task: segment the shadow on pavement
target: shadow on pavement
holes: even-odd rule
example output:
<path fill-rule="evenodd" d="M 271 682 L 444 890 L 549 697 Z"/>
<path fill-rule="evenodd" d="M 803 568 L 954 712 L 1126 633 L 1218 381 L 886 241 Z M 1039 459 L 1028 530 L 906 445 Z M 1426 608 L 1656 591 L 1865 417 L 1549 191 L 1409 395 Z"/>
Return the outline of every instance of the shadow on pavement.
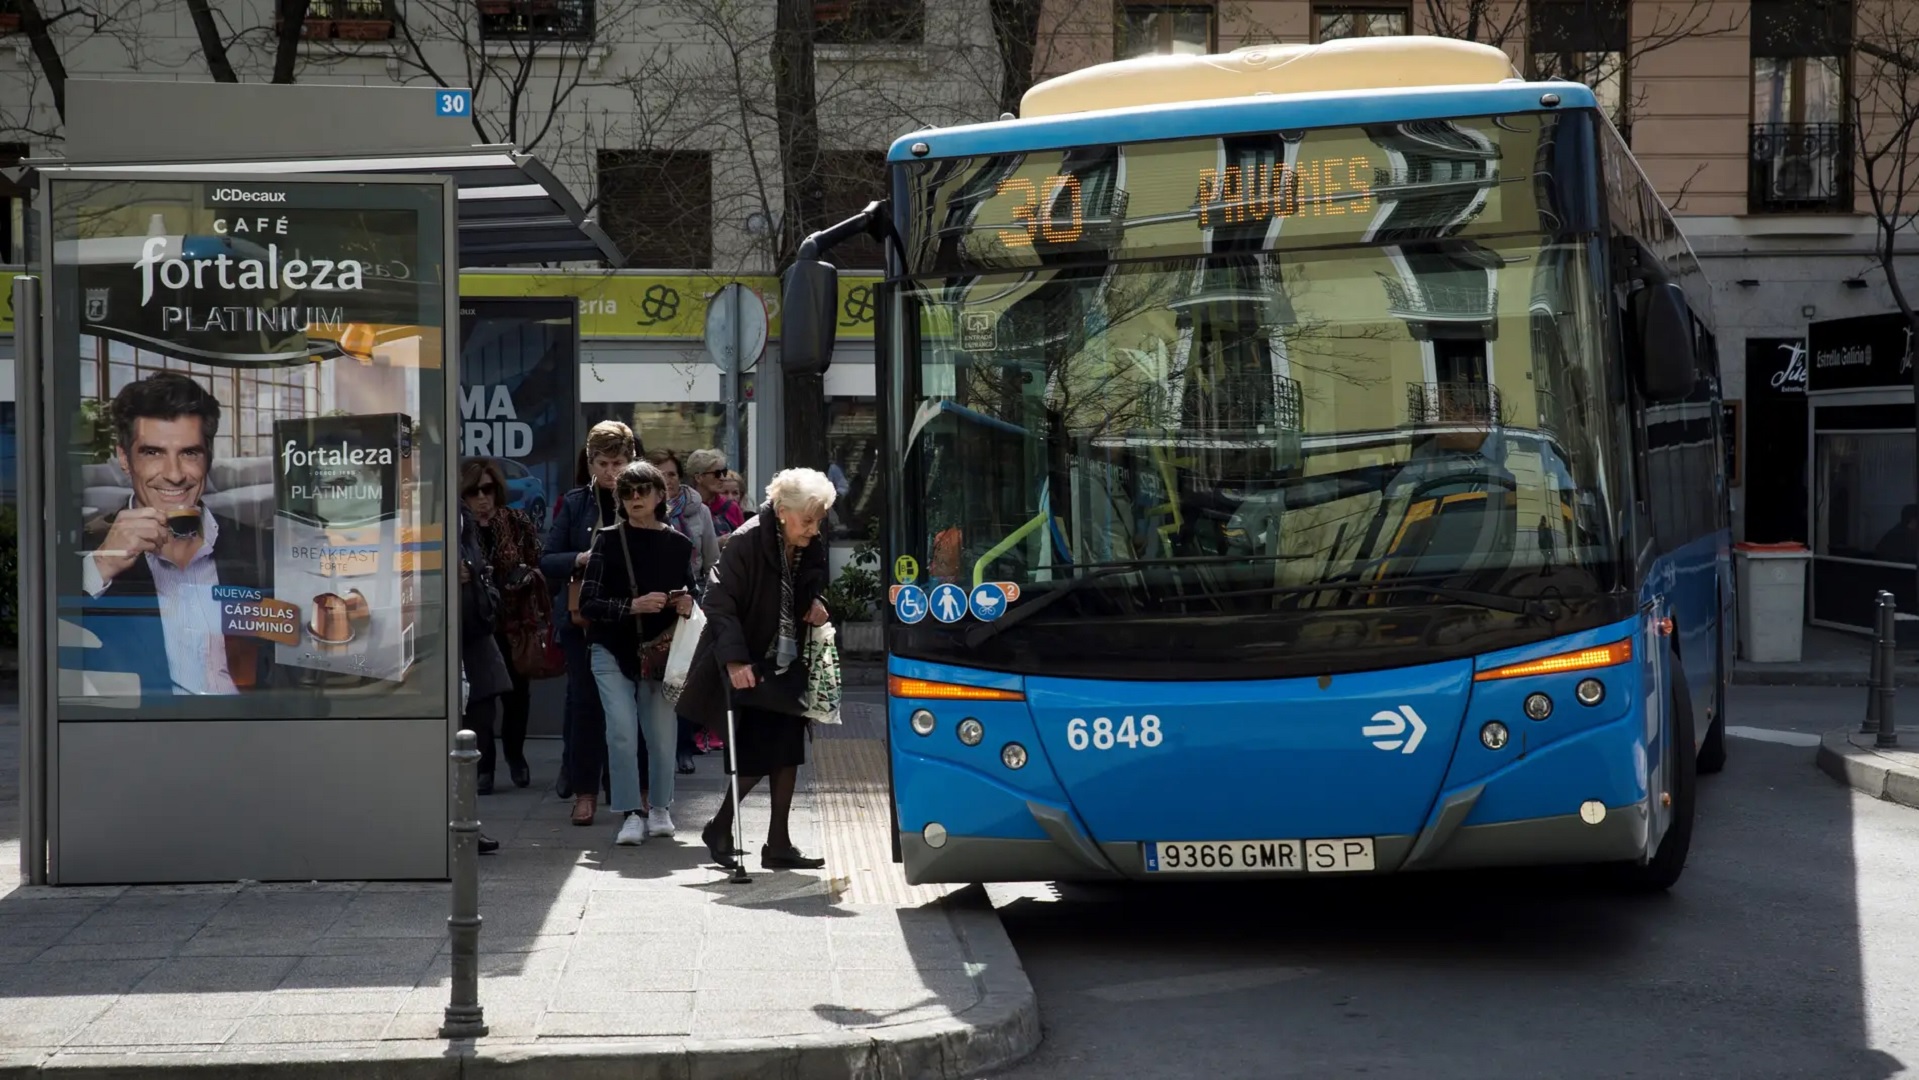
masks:
<path fill-rule="evenodd" d="M 1810 750 L 1735 740 L 1729 772 L 1701 780 L 1702 798 L 1688 872 L 1670 894 L 1624 896 L 1578 871 L 1502 872 L 1264 884 L 1006 887 L 1000 911 L 1038 992 L 1047 1037 L 1039 1052 L 1005 1077 L 1316 1076 L 1380 1070 L 1425 1078 L 1685 1076 L 1884 1078 L 1901 1072 L 1900 1060 L 1876 1048 L 1906 1032 L 1915 976 L 1898 940 L 1862 934 L 1860 880 L 1856 861 L 1853 795 L 1813 770 Z M 1918 816 L 1891 824 L 1906 843 L 1919 838 Z M 1897 891 L 1911 896 L 1910 864 L 1895 864 Z M 1869 1023 L 1868 977 L 1879 1013 Z M 1861 954 L 1883 957 L 1869 976 Z"/>

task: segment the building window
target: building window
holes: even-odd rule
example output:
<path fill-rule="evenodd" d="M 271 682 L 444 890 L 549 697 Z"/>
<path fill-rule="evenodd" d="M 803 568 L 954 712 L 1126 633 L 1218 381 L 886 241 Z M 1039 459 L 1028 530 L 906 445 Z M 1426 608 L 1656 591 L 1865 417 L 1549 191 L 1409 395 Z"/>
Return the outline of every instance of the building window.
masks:
<path fill-rule="evenodd" d="M 723 449 L 725 440 L 725 406 L 721 401 L 624 402 L 583 402 L 580 407 L 581 436 L 595 424 L 607 419 L 624 422 L 634 431 L 643 452 L 671 450 L 682 458 L 696 450 L 706 448 Z M 741 381 L 743 403 L 736 413 L 743 459 L 750 442 L 750 406 L 754 373 L 743 374 Z M 759 496 L 748 485 L 743 494 L 748 514 L 757 507 Z M 749 462 L 729 461 L 729 469 L 751 477 Z M 578 483 L 585 483 L 585 478 L 576 476 Z"/>
<path fill-rule="evenodd" d="M 830 45 L 857 45 L 918 44 L 924 41 L 925 0 L 818 0 L 814 5 L 816 43 Z"/>
<path fill-rule="evenodd" d="M 871 202 L 885 197 L 885 151 L 837 150 L 820 152 L 817 180 L 824 194 L 825 226 L 854 217 Z M 884 269 L 884 247 L 872 237 L 862 235 L 842 243 L 833 250 L 833 261 L 842 269 Z"/>
<path fill-rule="evenodd" d="M 1590 86 L 1603 109 L 1630 143 L 1630 122 L 1627 94 L 1627 61 L 1630 39 L 1629 0 L 1533 0 L 1529 11 L 1528 48 L 1530 75 L 1536 79 L 1562 79 Z"/>
<path fill-rule="evenodd" d="M 1116 56 L 1121 59 L 1157 54 L 1203 55 L 1214 51 L 1215 11 L 1209 6 L 1128 5 L 1123 8 L 1116 38 Z"/>
<path fill-rule="evenodd" d="M 880 462 L 876 399 L 869 397 L 836 397 L 828 398 L 828 477 L 836 490 L 836 499 L 826 524 L 827 536 L 834 540 L 864 540 L 877 522 L 880 507 L 878 473 Z"/>
<path fill-rule="evenodd" d="M 335 39 L 351 41 L 367 41 L 388 40 L 394 36 L 393 0 L 310 0 L 302 36 L 308 39 Z"/>
<path fill-rule="evenodd" d="M 1850 212 L 1853 200 L 1853 133 L 1847 106 L 1853 6 L 1845 0 L 1754 0 L 1751 40 L 1753 104 L 1749 162 L 1749 210 L 1755 213 Z"/>
<path fill-rule="evenodd" d="M 1358 37 L 1406 35 L 1410 28 L 1410 10 L 1407 4 L 1379 3 L 1320 3 L 1313 6 L 1315 40 L 1321 42 Z"/>
<path fill-rule="evenodd" d="M 478 0 L 480 36 L 486 40 L 564 40 L 589 41 L 595 36 L 595 0 Z"/>
<path fill-rule="evenodd" d="M 27 261 L 25 226 L 26 222 L 26 203 L 29 193 L 27 188 L 13 183 L 0 175 L 0 263 L 23 264 Z M 8 168 L 18 165 L 29 153 L 29 149 L 24 143 L 0 144 L 0 168 Z"/>
<path fill-rule="evenodd" d="M 244 458 L 264 458 L 273 456 L 273 422 L 316 415 L 322 398 L 318 370 L 314 367 L 237 369 L 205 365 L 138 348 L 123 342 L 89 335 L 82 338 L 79 366 L 80 384 L 86 396 L 99 403 L 109 402 L 129 383 L 166 370 L 191 376 L 213 393 L 221 408 L 221 424 L 214 440 L 214 459 L 231 465 Z M 112 428 L 103 408 L 95 421 L 93 459 L 96 463 L 112 461 Z"/>
<path fill-rule="evenodd" d="M 661 269 L 704 269 L 712 266 L 712 180 L 710 155 L 707 151 L 630 149 L 598 151 L 598 222 L 625 256 L 625 266 Z"/>

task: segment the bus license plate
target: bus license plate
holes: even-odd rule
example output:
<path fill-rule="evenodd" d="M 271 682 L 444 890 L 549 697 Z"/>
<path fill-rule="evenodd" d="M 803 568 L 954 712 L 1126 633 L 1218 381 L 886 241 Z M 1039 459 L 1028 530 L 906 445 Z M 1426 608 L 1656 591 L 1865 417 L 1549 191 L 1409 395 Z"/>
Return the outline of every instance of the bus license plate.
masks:
<path fill-rule="evenodd" d="M 1373 838 L 1368 837 L 1301 840 L 1265 840 L 1197 842 L 1144 842 L 1144 865 L 1147 872 L 1207 873 L 1258 872 L 1354 872 L 1375 870 Z"/>

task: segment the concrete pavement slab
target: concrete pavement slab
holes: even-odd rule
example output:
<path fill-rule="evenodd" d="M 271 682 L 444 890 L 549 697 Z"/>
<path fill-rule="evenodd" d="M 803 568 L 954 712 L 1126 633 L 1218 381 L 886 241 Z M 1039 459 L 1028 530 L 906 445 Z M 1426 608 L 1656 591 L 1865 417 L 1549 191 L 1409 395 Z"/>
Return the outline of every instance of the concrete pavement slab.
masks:
<path fill-rule="evenodd" d="M 1825 733 L 1817 752 L 1817 762 L 1820 768 L 1835 779 L 1871 796 L 1919 809 L 1919 733 L 1908 730 L 1901 735 L 1902 746 L 1895 748 L 1876 747 L 1877 734 L 1865 734 L 1855 728 Z"/>
<path fill-rule="evenodd" d="M 876 703 L 848 703 L 848 724 L 819 731 L 793 808 L 794 841 L 829 860 L 823 872 L 763 871 L 756 856 L 768 822 L 764 796 L 749 799 L 744 814 L 753 882 L 734 886 L 710 862 L 696 834 L 724 797 L 717 753 L 696 757 L 696 774 L 678 777 L 677 834 L 628 849 L 612 844 L 618 821 L 603 810 L 594 826 L 575 828 L 549 786 L 557 768 L 558 743 L 528 744 L 537 788 L 504 788 L 480 801 L 484 827 L 503 847 L 482 860 L 480 998 L 491 1033 L 480 1040 L 442 1040 L 437 1033 L 452 983 L 446 924 L 450 891 L 444 883 L 240 883 L 171 887 L 0 887 L 0 1078 L 31 1077 L 435 1077 L 971 1077 L 1025 1056 L 1040 1040 L 1035 1000 L 1021 965 L 983 892 L 908 887 L 890 860 L 890 816 L 884 792 Z M 16 794 L 0 786 L 0 857 L 17 860 Z M 0 779 L 16 772 L 17 730 L 0 712 Z"/>

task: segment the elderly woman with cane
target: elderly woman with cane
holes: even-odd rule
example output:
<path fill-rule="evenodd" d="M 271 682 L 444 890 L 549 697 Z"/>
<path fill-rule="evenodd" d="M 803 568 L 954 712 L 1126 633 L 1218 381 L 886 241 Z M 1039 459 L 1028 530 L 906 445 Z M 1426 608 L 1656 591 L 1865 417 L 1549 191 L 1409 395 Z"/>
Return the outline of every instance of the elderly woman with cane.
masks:
<path fill-rule="evenodd" d="M 822 472 L 798 467 L 774 475 L 757 514 L 745 521 L 726 544 L 702 602 L 707 621 L 676 708 L 683 716 L 714 729 L 723 726 L 730 705 L 735 722 L 726 742 L 727 766 L 736 774 L 737 798 L 743 798 L 764 777 L 770 780 L 772 818 L 760 861 L 765 869 L 819 869 L 826 860 L 805 855 L 793 845 L 788 823 L 799 767 L 805 761 L 806 723 L 799 701 L 807 683 L 803 657 L 807 628 L 825 623 L 830 615 L 820 599 L 828 580 L 828 559 L 820 529 L 834 502 L 836 489 Z M 700 834 L 716 863 L 735 870 L 733 827 L 735 806 L 729 799 Z"/>

